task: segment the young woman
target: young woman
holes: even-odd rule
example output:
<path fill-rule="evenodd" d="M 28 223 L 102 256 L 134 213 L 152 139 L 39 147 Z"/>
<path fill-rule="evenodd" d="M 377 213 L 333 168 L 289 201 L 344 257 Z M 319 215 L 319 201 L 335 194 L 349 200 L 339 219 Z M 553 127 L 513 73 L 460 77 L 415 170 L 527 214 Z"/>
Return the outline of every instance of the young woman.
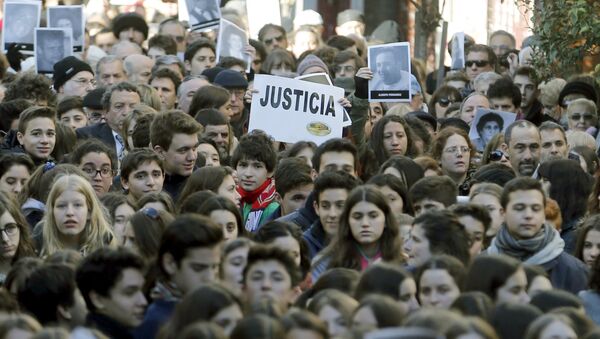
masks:
<path fill-rule="evenodd" d="M 175 214 L 176 209 L 173 200 L 169 194 L 163 191 L 159 192 L 155 192 L 149 193 L 143 196 L 139 199 L 137 203 L 140 209 L 149 208 L 153 208 L 157 210 L 165 211 L 171 214 Z"/>
<path fill-rule="evenodd" d="M 327 325 L 330 338 L 341 337 L 349 331 L 352 320 L 352 315 L 358 306 L 359 305 L 357 301 L 348 295 L 340 291 L 332 289 L 325 289 L 314 296 L 308 306 L 308 310 L 312 312 L 325 322 Z"/>
<path fill-rule="evenodd" d="M 43 241 L 41 255 L 46 256 L 63 249 L 74 249 L 79 251 L 84 255 L 103 247 L 116 245 L 115 237 L 108 221 L 105 217 L 102 206 L 88 181 L 80 176 L 67 174 L 57 178 L 50 191 L 47 202 L 48 210 L 45 216 L 42 237 Z"/>
<path fill-rule="evenodd" d="M 209 86 L 204 86 L 196 91 L 191 102 L 189 109 L 189 114 L 194 117 L 195 117 L 201 109 L 213 108 L 218 110 L 229 120 L 233 114 L 231 106 L 231 95 L 228 90 L 222 87 L 213 85 Z"/>
<path fill-rule="evenodd" d="M 16 201 L 4 193 L 0 192 L 0 282 L 3 283 L 9 271 L 14 263 L 21 258 L 31 256 L 35 256 L 34 248 L 31 239 L 28 224 L 17 206 Z"/>
<path fill-rule="evenodd" d="M 447 85 L 443 85 L 438 88 L 432 95 L 428 105 L 429 111 L 436 119 L 444 118 L 447 110 L 450 104 L 456 103 L 461 101 L 461 96 L 459 91 L 455 88 Z"/>
<path fill-rule="evenodd" d="M 405 185 L 408 192 L 413 184 L 420 179 L 424 177 L 424 171 L 415 161 L 408 157 L 404 156 L 393 156 L 386 161 L 382 164 L 379 170 L 379 174 L 390 174 L 395 176 L 399 178 Z"/>
<path fill-rule="evenodd" d="M 300 141 L 293 144 L 285 153 L 285 157 L 297 157 L 302 159 L 306 161 L 309 166 L 313 167 L 312 160 L 314 152 L 317 147 L 314 142 L 306 141 Z"/>
<path fill-rule="evenodd" d="M 127 199 L 127 196 L 120 193 L 108 193 L 101 198 L 100 200 L 107 210 L 110 217 L 110 221 L 118 244 L 123 244 L 123 240 L 125 232 L 125 226 L 130 217 L 135 213 L 138 208 L 134 203 Z"/>
<path fill-rule="evenodd" d="M 116 171 L 118 167 L 118 160 L 116 154 L 113 149 L 109 147 L 101 141 L 97 139 L 87 139 L 78 144 L 70 155 L 70 162 L 74 165 L 79 167 L 86 175 L 86 177 L 92 186 L 98 197 L 101 197 L 110 191 Z"/>
<path fill-rule="evenodd" d="M 582 261 L 591 269 L 598 257 L 600 257 L 600 215 L 598 214 L 587 217 L 579 228 L 579 233 L 576 248 L 574 254 L 576 257 Z"/>
<path fill-rule="evenodd" d="M 551 314 L 544 314 L 533 321 L 528 327 L 524 337 L 526 339 L 544 339 L 553 338 L 572 339 L 576 339 L 577 335 L 575 331 L 575 327 L 571 320 L 565 315 L 549 313 Z"/>
<path fill-rule="evenodd" d="M 431 146 L 431 156 L 440 163 L 443 174 L 448 176 L 455 182 L 459 189 L 459 195 L 468 195 L 471 186 L 470 177 L 475 169 L 470 169 L 471 161 L 475 151 L 467 134 L 461 129 L 448 127 L 438 133 Z"/>
<path fill-rule="evenodd" d="M 589 282 L 589 290 L 579 292 L 579 296 L 583 303 L 586 313 L 596 324 L 596 325 L 600 325 L 600 260 L 596 259 L 590 269 L 591 274 Z"/>
<path fill-rule="evenodd" d="M 374 293 L 386 295 L 392 298 L 401 306 L 404 313 L 406 314 L 419 308 L 419 304 L 416 296 L 417 290 L 415 280 L 411 274 L 398 266 L 387 263 L 377 263 L 368 268 L 363 272 L 356 288 L 355 298 L 360 301 L 365 297 Z"/>
<path fill-rule="evenodd" d="M 487 144 L 483 152 L 481 160 L 481 165 L 485 165 L 491 163 L 499 163 L 511 168 L 512 168 L 509 158 L 507 146 L 504 142 L 504 135 L 501 133 L 499 133 L 490 140 Z"/>
<path fill-rule="evenodd" d="M 151 208 L 146 208 L 134 213 L 126 224 L 122 246 L 129 247 L 136 252 L 150 264 L 157 256 L 163 231 L 174 220 L 174 216 L 165 211 L 161 211 Z"/>
<path fill-rule="evenodd" d="M 352 329 L 370 331 L 390 327 L 399 327 L 402 323 L 406 315 L 398 304 L 392 298 L 382 295 L 373 294 L 364 298 L 354 313 L 352 320 Z"/>
<path fill-rule="evenodd" d="M 428 307 L 446 309 L 450 309 L 450 307 L 459 296 L 465 279 L 466 271 L 464 266 L 460 261 L 453 257 L 446 255 L 435 256 L 428 260 L 419 270 L 417 274 L 417 278 L 419 293 L 419 299 L 423 307 Z"/>
<path fill-rule="evenodd" d="M 354 269 L 360 271 L 364 270 L 373 263 L 380 260 L 399 263 L 405 262 L 400 252 L 401 242 L 397 223 L 384 195 L 377 188 L 370 186 L 359 186 L 352 191 L 346 200 L 340 219 L 338 233 L 331 243 L 324 251 L 323 257 L 315 263 L 313 275 L 317 277 L 327 268 L 341 267 Z"/>
<path fill-rule="evenodd" d="M 8 153 L 0 157 L 0 191 L 8 194 L 16 198 L 23 189 L 30 177 L 34 169 L 33 162 L 28 155 L 13 153 Z"/>
<path fill-rule="evenodd" d="M 229 199 L 237 206 L 239 206 L 241 197 L 236 188 L 236 184 L 233 176 L 234 174 L 232 169 L 228 167 L 203 167 L 193 173 L 187 180 L 179 196 L 179 204 L 185 200 L 187 196 L 195 192 L 205 190 L 209 190 L 219 195 Z"/>
<path fill-rule="evenodd" d="M 413 213 L 412 204 L 409 199 L 408 193 L 405 185 L 402 180 L 395 176 L 390 174 L 377 174 L 370 179 L 367 183 L 378 187 L 382 193 L 386 196 L 393 213 L 397 220 L 399 220 L 401 214 L 407 214 L 412 215 Z"/>
<path fill-rule="evenodd" d="M 490 183 L 482 183 L 473 185 L 469 195 L 469 203 L 478 204 L 484 206 L 488 211 L 492 220 L 489 228 L 486 233 L 484 241 L 484 248 L 488 245 L 491 240 L 496 234 L 504 221 L 504 210 L 500 202 L 503 188 L 496 184 Z"/>
<path fill-rule="evenodd" d="M 223 227 L 224 239 L 227 243 L 228 242 L 246 234 L 243 225 L 241 215 L 236 205 L 230 200 L 221 196 L 216 196 L 207 200 L 202 204 L 196 212 L 206 216 Z"/>
<path fill-rule="evenodd" d="M 223 251 L 220 274 L 222 283 L 238 297 L 242 296 L 242 288 L 243 274 L 247 261 L 248 252 L 252 243 L 248 238 L 237 238 L 225 244 L 223 248 Z"/>

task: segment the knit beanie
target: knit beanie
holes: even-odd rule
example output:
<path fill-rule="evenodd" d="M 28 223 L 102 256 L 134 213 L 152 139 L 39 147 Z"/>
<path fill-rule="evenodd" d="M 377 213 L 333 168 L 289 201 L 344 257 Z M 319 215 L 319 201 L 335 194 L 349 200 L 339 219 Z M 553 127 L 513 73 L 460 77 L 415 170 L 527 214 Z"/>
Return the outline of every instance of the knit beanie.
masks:
<path fill-rule="evenodd" d="M 312 67 L 316 67 L 321 68 L 323 73 L 325 73 L 329 74 L 329 70 L 327 66 L 321 59 L 314 55 L 310 54 L 311 55 L 306 56 L 300 63 L 297 68 L 297 71 L 298 75 L 304 75 L 307 70 Z"/>
<path fill-rule="evenodd" d="M 132 27 L 143 34 L 145 39 L 148 37 L 148 31 L 149 29 L 147 24 L 143 17 L 136 13 L 123 13 L 114 18 L 112 26 L 113 33 L 118 39 L 120 32 L 127 29 Z"/>
<path fill-rule="evenodd" d="M 98 87 L 86 94 L 83 99 L 83 107 L 89 108 L 92 109 L 103 109 L 102 100 L 103 94 L 105 93 L 106 89 L 105 87 Z"/>
<path fill-rule="evenodd" d="M 574 81 L 566 84 L 560 93 L 559 98 L 558 104 L 562 106 L 564 97 L 570 94 L 579 94 L 584 95 L 587 99 L 592 100 L 595 104 L 597 101 L 597 95 L 593 86 L 585 82 L 581 81 Z"/>
<path fill-rule="evenodd" d="M 56 91 L 70 79 L 78 73 L 82 71 L 87 71 L 94 75 L 94 73 L 90 65 L 80 60 L 73 56 L 68 56 L 55 63 L 53 67 L 54 71 L 53 75 L 53 79 L 54 83 L 53 86 Z"/>
<path fill-rule="evenodd" d="M 238 72 L 233 70 L 226 69 L 218 73 L 215 79 L 214 83 L 223 87 L 227 89 L 238 89 L 242 88 L 245 89 L 248 87 L 248 83 L 246 79 Z"/>

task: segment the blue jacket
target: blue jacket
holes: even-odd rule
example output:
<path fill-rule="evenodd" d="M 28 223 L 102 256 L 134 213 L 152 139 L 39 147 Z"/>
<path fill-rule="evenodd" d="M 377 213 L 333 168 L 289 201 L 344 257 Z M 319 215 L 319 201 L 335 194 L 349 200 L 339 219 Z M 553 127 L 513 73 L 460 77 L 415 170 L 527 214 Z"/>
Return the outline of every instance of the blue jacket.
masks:
<path fill-rule="evenodd" d="M 157 299 L 149 306 L 144 317 L 143 323 L 134 330 L 134 339 L 154 339 L 161 327 L 168 321 L 172 314 L 177 303 L 177 301 L 169 300 Z"/>
<path fill-rule="evenodd" d="M 309 256 L 311 260 L 327 245 L 326 240 L 326 235 L 319 218 L 310 226 L 310 228 L 303 233 L 303 237 L 306 241 L 309 251 Z"/>
<path fill-rule="evenodd" d="M 575 294 L 587 288 L 588 280 L 588 270 L 584 263 L 566 252 L 563 252 L 557 257 L 541 266 L 547 271 L 553 287 L 565 290 Z"/>
<path fill-rule="evenodd" d="M 318 217 L 314 209 L 313 204 L 315 200 L 314 191 L 309 194 L 305 203 L 304 207 L 297 210 L 278 219 L 280 221 L 290 222 L 295 224 L 300 227 L 302 231 L 306 231 Z"/>

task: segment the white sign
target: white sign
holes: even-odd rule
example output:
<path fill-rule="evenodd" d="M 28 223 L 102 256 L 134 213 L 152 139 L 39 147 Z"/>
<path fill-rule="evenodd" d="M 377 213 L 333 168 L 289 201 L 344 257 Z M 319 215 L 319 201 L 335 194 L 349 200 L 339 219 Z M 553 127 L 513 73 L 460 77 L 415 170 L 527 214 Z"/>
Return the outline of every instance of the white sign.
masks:
<path fill-rule="evenodd" d="M 253 39 L 258 39 L 258 33 L 263 26 L 267 24 L 273 24 L 281 26 L 281 13 L 279 0 L 246 0 L 246 4 L 248 24 L 250 35 Z"/>
<path fill-rule="evenodd" d="M 344 95 L 344 89 L 333 86 L 322 85 L 295 79 L 265 75 L 256 75 L 254 79 L 254 89 L 259 92 L 253 94 L 249 125 L 249 131 L 257 129 L 262 130 L 273 137 L 277 141 L 292 143 L 299 141 L 313 141 L 318 145 L 332 138 L 341 138 L 342 134 L 344 113 L 343 108 L 338 102 Z"/>
<path fill-rule="evenodd" d="M 461 70 L 465 68 L 464 42 L 465 35 L 464 32 L 457 32 L 453 37 L 451 41 L 452 61 L 452 65 L 451 70 Z"/>
<path fill-rule="evenodd" d="M 390 102 L 411 102 L 411 80 L 410 57 L 410 47 L 408 42 L 401 42 L 368 47 L 368 53 L 369 67 L 373 73 L 373 77 L 369 82 L 369 101 Z"/>
<path fill-rule="evenodd" d="M 516 120 L 516 115 L 515 113 L 486 109 L 481 107 L 477 109 L 475 117 L 470 126 L 469 136 L 475 148 L 479 151 L 483 151 L 488 142 L 498 133 L 504 133 L 507 127 Z"/>
<path fill-rule="evenodd" d="M 238 59 L 243 60 L 247 63 L 247 68 L 246 72 L 250 74 L 250 69 L 252 61 L 251 56 L 245 52 L 245 48 L 249 45 L 248 38 L 246 31 L 240 28 L 233 23 L 225 19 L 221 19 L 216 48 L 216 54 L 217 62 L 219 62 L 222 57 L 234 57 Z"/>
<path fill-rule="evenodd" d="M 68 29 L 69 33 L 72 34 L 73 48 L 73 52 L 82 52 L 85 38 L 84 31 L 85 33 L 85 18 L 83 8 L 83 6 L 49 6 L 47 12 L 47 19 L 48 27 L 53 28 L 63 28 Z"/>
<path fill-rule="evenodd" d="M 5 54 L 11 44 L 15 44 L 17 49 L 26 54 L 32 54 L 34 42 L 34 29 L 40 26 L 41 1 L 16 2 L 18 1 L 4 1 L 4 17 L 2 35 L 2 46 Z"/>
<path fill-rule="evenodd" d="M 35 28 L 34 42 L 35 60 L 36 60 L 35 67 L 36 72 L 42 74 L 53 74 L 53 65 L 64 58 L 73 54 L 72 37 L 69 30 L 65 28 Z"/>
<path fill-rule="evenodd" d="M 220 0 L 178 0 L 178 9 L 179 15 L 178 19 L 181 21 L 189 21 L 190 31 L 203 31 L 215 28 L 219 25 L 219 19 L 221 18 L 220 5 Z"/>

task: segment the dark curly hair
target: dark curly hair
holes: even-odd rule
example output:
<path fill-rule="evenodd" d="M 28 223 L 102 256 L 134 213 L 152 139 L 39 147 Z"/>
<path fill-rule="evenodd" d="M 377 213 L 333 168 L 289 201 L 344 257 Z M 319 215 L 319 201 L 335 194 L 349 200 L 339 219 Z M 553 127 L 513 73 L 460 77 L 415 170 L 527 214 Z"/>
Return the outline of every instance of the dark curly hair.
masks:
<path fill-rule="evenodd" d="M 42 101 L 46 101 L 47 105 L 52 107 L 56 107 L 56 95 L 51 89 L 52 83 L 46 76 L 30 72 L 26 72 L 16 78 L 14 81 L 9 84 L 3 102 L 16 99 L 26 99 L 36 101 L 37 105 Z"/>

